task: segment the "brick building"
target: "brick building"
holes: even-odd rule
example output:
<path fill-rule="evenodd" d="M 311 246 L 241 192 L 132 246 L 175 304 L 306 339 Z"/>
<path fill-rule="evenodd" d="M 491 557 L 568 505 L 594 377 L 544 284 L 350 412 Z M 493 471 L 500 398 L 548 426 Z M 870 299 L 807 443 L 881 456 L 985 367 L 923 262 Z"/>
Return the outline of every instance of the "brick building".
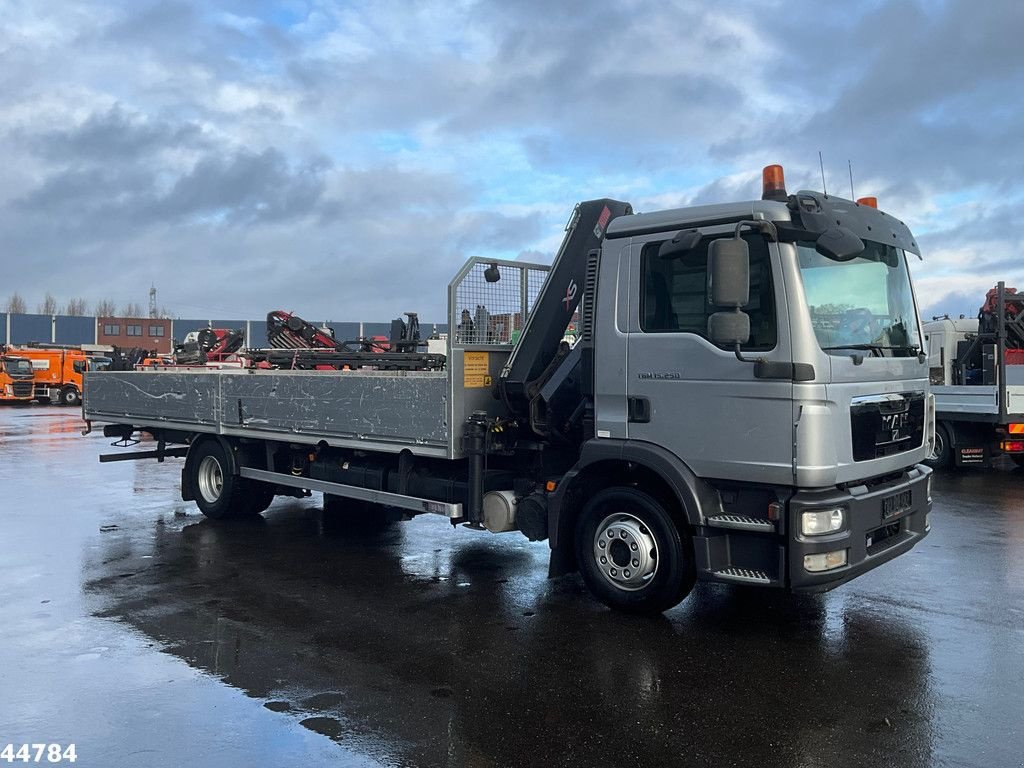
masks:
<path fill-rule="evenodd" d="M 171 353 L 172 320 L 167 319 L 110 317 L 97 318 L 96 344 L 111 345 L 123 348 L 139 347 L 159 353 Z"/>

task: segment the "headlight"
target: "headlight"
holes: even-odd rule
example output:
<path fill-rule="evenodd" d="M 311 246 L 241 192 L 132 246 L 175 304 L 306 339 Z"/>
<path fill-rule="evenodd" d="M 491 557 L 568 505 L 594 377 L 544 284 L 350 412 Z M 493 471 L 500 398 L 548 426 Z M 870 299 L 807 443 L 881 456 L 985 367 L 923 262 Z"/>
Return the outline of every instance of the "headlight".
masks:
<path fill-rule="evenodd" d="M 839 508 L 805 511 L 801 514 L 801 533 L 806 536 L 817 536 L 841 530 L 844 525 L 844 510 Z"/>
<path fill-rule="evenodd" d="M 847 549 L 823 553 L 804 555 L 804 569 L 809 572 L 821 572 L 835 569 L 847 565 Z"/>

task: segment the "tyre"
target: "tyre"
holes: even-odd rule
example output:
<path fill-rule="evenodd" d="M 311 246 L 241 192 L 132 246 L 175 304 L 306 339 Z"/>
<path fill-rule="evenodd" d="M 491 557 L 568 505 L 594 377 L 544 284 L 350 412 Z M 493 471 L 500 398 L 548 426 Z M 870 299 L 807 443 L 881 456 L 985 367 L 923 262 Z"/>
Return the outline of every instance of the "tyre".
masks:
<path fill-rule="evenodd" d="M 382 532 L 396 522 L 396 516 L 391 508 L 358 500 L 324 493 L 323 523 L 325 530 L 340 533 L 372 534 Z"/>
<path fill-rule="evenodd" d="M 267 509 L 275 498 L 274 485 L 259 481 L 245 480 L 244 514 L 251 515 L 258 515 Z"/>
<path fill-rule="evenodd" d="M 585 505 L 576 529 L 577 558 L 585 584 L 594 596 L 611 608 L 634 613 L 660 613 L 678 604 L 689 594 L 695 581 L 692 545 L 688 533 L 682 531 L 661 501 L 646 493 L 629 487 L 614 487 L 597 492 Z"/>
<path fill-rule="evenodd" d="M 76 388 L 68 386 L 60 390 L 58 402 L 59 405 L 72 407 L 80 404 L 81 400 L 80 394 Z"/>
<path fill-rule="evenodd" d="M 187 474 L 193 489 L 196 504 L 204 515 L 213 519 L 220 519 L 257 514 L 268 506 L 273 495 L 271 488 L 261 489 L 258 484 L 247 481 L 231 472 L 231 463 L 220 441 L 207 439 L 202 441 L 189 455 L 187 462 Z"/>
<path fill-rule="evenodd" d="M 1016 467 L 1024 469 L 1024 455 L 1019 454 L 1015 454 L 1010 456 Z"/>
<path fill-rule="evenodd" d="M 945 424 L 940 423 L 936 427 L 934 448 L 931 454 L 925 458 L 924 463 L 934 469 L 939 469 L 947 467 L 951 465 L 953 460 L 953 446 L 950 432 Z"/>

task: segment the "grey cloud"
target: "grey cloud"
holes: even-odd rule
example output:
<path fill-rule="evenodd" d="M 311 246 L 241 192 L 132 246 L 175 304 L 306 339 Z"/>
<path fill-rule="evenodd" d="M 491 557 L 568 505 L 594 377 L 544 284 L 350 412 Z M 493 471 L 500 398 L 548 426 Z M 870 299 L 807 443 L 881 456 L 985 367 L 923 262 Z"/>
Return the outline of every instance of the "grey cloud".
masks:
<path fill-rule="evenodd" d="M 209 146 L 210 142 L 204 138 L 201 126 L 194 122 L 175 122 L 159 119 L 147 119 L 137 114 L 131 114 L 119 105 L 114 105 L 109 110 L 91 115 L 79 124 L 27 135 L 25 131 L 20 131 L 20 140 L 27 143 L 35 152 L 48 159 L 59 162 L 111 162 L 124 163 L 164 149 Z"/>
<path fill-rule="evenodd" d="M 1017 138 L 1017 127 L 1024 119 L 1024 108 L 1014 96 L 1024 82 L 1024 58 L 1020 55 L 1019 36 L 1024 24 L 1024 5 L 1006 0 L 982 3 L 955 0 L 926 7 L 912 2 L 887 2 L 862 15 L 855 29 L 829 36 L 806 35 L 806 50 L 783 65 L 793 81 L 789 87 L 801 93 L 813 111 L 805 118 L 795 115 L 730 133 L 731 138 L 710 149 L 713 157 L 723 160 L 739 151 L 750 152 L 767 145 L 789 146 L 809 157 L 822 148 L 828 158 L 849 158 L 889 176 L 926 182 L 930 187 L 984 184 L 998 187 L 1018 178 L 1024 168 L 1024 150 Z M 817 22 L 821 14 L 848 13 L 845 7 L 815 12 L 811 22 Z"/>
<path fill-rule="evenodd" d="M 238 223 L 267 222 L 303 216 L 311 212 L 324 190 L 324 173 L 331 163 L 325 158 L 317 158 L 293 168 L 282 152 L 273 147 L 259 153 L 240 151 L 227 158 L 205 157 L 187 174 L 178 179 L 170 193 L 155 200 L 149 208 L 156 217 L 169 219 L 193 215 L 225 215 L 232 221 Z"/>
<path fill-rule="evenodd" d="M 39 186 L 16 201 L 13 206 L 27 215 L 51 218 L 60 222 L 60 227 L 88 238 L 115 235 L 119 228 L 134 228 L 161 223 L 173 223 L 192 217 L 219 217 L 228 223 L 263 223 L 304 216 L 310 213 L 323 193 L 327 161 L 315 159 L 298 166 L 291 165 L 281 151 L 271 148 L 258 153 L 243 149 L 223 156 L 211 155 L 203 158 L 188 172 L 179 176 L 167 192 L 160 191 L 159 167 L 146 168 L 138 164 L 118 164 L 114 157 L 110 163 L 66 168 L 52 173 Z"/>
<path fill-rule="evenodd" d="M 921 303 L 921 312 L 923 320 L 927 321 L 933 318 L 947 315 L 955 318 L 963 315 L 968 318 L 976 317 L 984 298 L 983 294 L 979 295 L 966 292 L 953 292 L 940 297 L 927 297 L 923 299 L 919 299 Z"/>

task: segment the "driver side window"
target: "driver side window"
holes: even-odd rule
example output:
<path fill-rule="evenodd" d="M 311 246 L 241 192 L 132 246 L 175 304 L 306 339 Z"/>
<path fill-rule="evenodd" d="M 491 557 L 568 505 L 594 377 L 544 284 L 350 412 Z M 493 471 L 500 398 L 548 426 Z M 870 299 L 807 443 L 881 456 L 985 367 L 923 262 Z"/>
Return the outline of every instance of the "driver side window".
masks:
<path fill-rule="evenodd" d="M 647 243 L 641 253 L 641 285 L 640 324 L 643 331 L 649 333 L 691 333 L 707 339 L 708 317 L 719 309 L 708 302 L 707 276 L 708 244 L 712 238 L 704 238 L 697 247 L 677 258 L 661 259 L 657 254 L 662 241 Z M 750 250 L 750 302 L 743 310 L 749 314 L 751 322 L 751 337 L 742 350 L 765 351 L 774 348 L 777 342 L 777 328 L 772 279 L 767 243 L 763 235 L 749 234 L 744 236 Z"/>

